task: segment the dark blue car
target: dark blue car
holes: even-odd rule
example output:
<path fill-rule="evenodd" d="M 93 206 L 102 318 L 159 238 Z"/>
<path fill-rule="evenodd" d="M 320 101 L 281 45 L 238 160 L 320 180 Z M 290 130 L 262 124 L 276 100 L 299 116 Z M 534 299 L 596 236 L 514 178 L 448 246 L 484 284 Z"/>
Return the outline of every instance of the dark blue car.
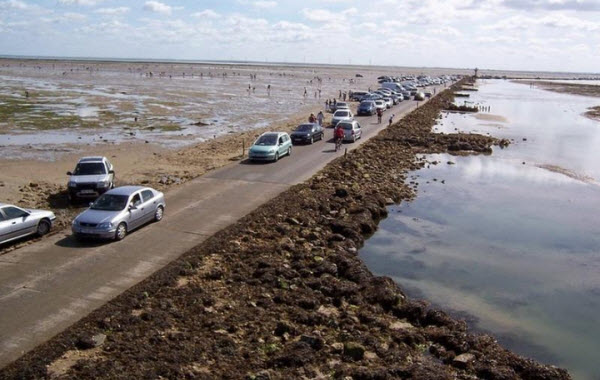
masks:
<path fill-rule="evenodd" d="M 361 116 L 362 115 L 366 115 L 370 116 L 376 113 L 376 109 L 375 102 L 373 101 L 362 101 L 359 106 L 357 110 L 357 115 Z"/>

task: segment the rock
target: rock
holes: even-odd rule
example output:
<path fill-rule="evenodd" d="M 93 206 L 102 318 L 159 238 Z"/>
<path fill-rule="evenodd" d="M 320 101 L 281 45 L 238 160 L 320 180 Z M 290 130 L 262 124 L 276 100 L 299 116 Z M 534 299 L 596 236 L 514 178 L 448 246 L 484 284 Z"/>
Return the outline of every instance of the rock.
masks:
<path fill-rule="evenodd" d="M 394 200 L 391 198 L 387 197 L 386 199 L 385 197 L 385 201 L 386 205 L 391 205 L 395 204 Z"/>
<path fill-rule="evenodd" d="M 336 233 L 331 235 L 330 235 L 328 240 L 331 241 L 344 241 L 346 239 L 343 235 Z"/>
<path fill-rule="evenodd" d="M 339 353 L 343 352 L 344 348 L 344 344 L 340 342 L 336 342 L 331 345 L 332 350 Z"/>
<path fill-rule="evenodd" d="M 324 342 L 322 338 L 308 335 L 302 335 L 300 339 L 300 341 L 306 343 L 314 349 L 319 350 L 324 346 Z"/>
<path fill-rule="evenodd" d="M 327 307 L 322 305 L 318 308 L 317 312 L 320 314 L 321 314 L 326 317 L 337 317 L 339 314 L 339 312 L 337 308 L 333 307 Z"/>
<path fill-rule="evenodd" d="M 414 327 L 411 323 L 407 322 L 400 321 L 396 321 L 389 325 L 389 329 L 392 330 L 401 330 L 414 329 Z"/>
<path fill-rule="evenodd" d="M 292 217 L 287 217 L 285 221 L 289 224 L 296 225 L 301 225 L 301 223 L 296 219 Z"/>
<path fill-rule="evenodd" d="M 30 188 L 37 188 L 39 185 L 37 183 L 31 182 L 29 185 Z"/>
<path fill-rule="evenodd" d="M 78 349 L 82 349 L 83 350 L 95 348 L 101 346 L 105 341 L 107 337 L 105 334 L 97 334 L 90 337 L 80 337 L 75 344 Z"/>
<path fill-rule="evenodd" d="M 344 188 L 337 188 L 335 191 L 335 195 L 339 197 L 343 198 L 348 196 L 348 191 Z"/>
<path fill-rule="evenodd" d="M 292 326 L 289 325 L 289 324 L 279 321 L 281 322 L 278 322 L 276 327 L 274 331 L 274 334 L 278 336 L 283 336 L 284 334 L 292 332 L 293 330 Z"/>
<path fill-rule="evenodd" d="M 344 349 L 343 354 L 353 360 L 362 360 L 364 356 L 366 350 L 365 350 L 364 346 L 361 345 L 357 343 L 351 342 L 349 342 L 344 344 Z"/>
<path fill-rule="evenodd" d="M 475 360 L 475 356 L 473 354 L 469 353 L 464 353 L 455 357 L 452 362 L 453 365 L 458 368 L 465 369 Z"/>

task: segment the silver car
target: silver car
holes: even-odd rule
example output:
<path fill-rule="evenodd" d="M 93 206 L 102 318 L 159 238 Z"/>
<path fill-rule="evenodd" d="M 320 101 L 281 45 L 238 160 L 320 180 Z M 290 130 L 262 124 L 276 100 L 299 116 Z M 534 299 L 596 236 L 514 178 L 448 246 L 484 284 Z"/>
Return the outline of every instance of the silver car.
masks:
<path fill-rule="evenodd" d="M 76 238 L 99 238 L 121 240 L 125 237 L 127 233 L 151 221 L 160 221 L 163 217 L 165 206 L 164 194 L 151 188 L 138 186 L 122 186 L 108 191 L 102 195 L 85 211 L 77 216 L 72 223 L 72 232 Z"/>
<path fill-rule="evenodd" d="M 344 134 L 343 141 L 347 141 L 354 142 L 362 137 L 362 130 L 360 126 L 357 121 L 353 120 L 354 121 L 343 121 L 338 124 L 336 128 L 341 128 L 344 130 Z"/>
<path fill-rule="evenodd" d="M 352 113 L 349 109 L 342 109 L 338 110 L 333 114 L 332 119 L 331 125 L 334 127 L 341 121 L 351 121 L 354 119 L 354 115 Z"/>
<path fill-rule="evenodd" d="M 56 217 L 51 211 L 39 210 L 25 209 L 12 205 L 0 203 L 0 244 L 15 240 L 26 236 L 35 234 L 42 236 L 49 232 Z"/>

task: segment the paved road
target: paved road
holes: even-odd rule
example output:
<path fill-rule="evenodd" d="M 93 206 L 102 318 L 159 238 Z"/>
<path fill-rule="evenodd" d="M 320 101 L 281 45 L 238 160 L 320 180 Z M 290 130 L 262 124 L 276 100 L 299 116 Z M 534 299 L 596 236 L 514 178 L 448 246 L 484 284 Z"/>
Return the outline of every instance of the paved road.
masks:
<path fill-rule="evenodd" d="M 103 304 L 144 279 L 208 237 L 239 219 L 292 185 L 303 182 L 344 151 L 335 153 L 333 143 L 328 141 L 334 132 L 327 128 L 325 141 L 305 146 L 294 146 L 291 158 L 286 157 L 273 164 L 252 164 L 245 161 L 231 164 L 181 186 L 167 193 L 167 207 L 164 220 L 133 232 L 122 242 L 80 245 L 70 238 L 70 233 L 66 231 L 0 256 L 0 368 L 39 344 L 49 339 Z M 345 148 L 354 149 L 383 128 L 388 123 L 376 124 L 376 117 L 357 117 L 363 129 L 363 139 L 353 144 L 344 144 Z M 397 119 L 417 106 L 415 101 L 405 101 L 383 114 L 386 122 L 392 112 Z"/>

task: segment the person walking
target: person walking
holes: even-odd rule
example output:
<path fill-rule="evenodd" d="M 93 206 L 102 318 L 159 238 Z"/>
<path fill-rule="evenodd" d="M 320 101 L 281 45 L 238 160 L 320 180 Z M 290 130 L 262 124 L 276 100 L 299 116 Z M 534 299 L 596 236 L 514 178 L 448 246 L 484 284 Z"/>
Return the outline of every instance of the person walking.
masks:
<path fill-rule="evenodd" d="M 319 111 L 318 115 L 317 116 L 317 121 L 320 126 L 322 126 L 323 125 L 324 115 L 322 111 Z"/>
<path fill-rule="evenodd" d="M 314 123 L 316 122 L 316 118 L 314 114 L 312 113 L 311 113 L 308 119 L 309 123 Z"/>
<path fill-rule="evenodd" d="M 377 114 L 378 124 L 381 124 L 383 111 L 381 110 L 383 109 L 379 108 L 377 110 Z"/>
<path fill-rule="evenodd" d="M 390 127 L 392 125 L 394 116 L 396 115 L 394 114 L 392 114 L 389 119 L 388 127 Z"/>

